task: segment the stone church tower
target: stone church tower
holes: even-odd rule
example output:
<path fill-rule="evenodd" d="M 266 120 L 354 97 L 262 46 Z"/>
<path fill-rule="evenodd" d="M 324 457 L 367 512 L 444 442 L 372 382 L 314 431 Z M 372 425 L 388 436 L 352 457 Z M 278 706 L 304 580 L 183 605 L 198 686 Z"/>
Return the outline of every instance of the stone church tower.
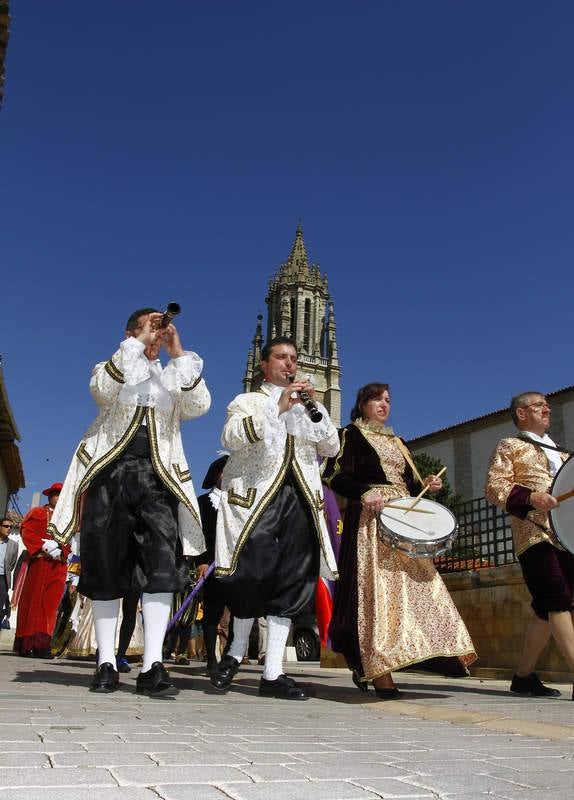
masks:
<path fill-rule="evenodd" d="M 270 281 L 266 298 L 268 314 L 265 338 L 263 334 L 263 316 L 258 316 L 255 334 L 249 351 L 246 370 L 243 383 L 245 391 L 254 391 L 261 385 L 262 377 L 259 367 L 261 352 L 264 343 L 276 336 L 284 335 L 293 338 L 297 345 L 299 356 L 298 374 L 310 375 L 316 389 L 316 396 L 327 408 L 334 424 L 339 428 L 341 412 L 340 371 L 338 357 L 333 303 L 328 290 L 327 275 L 321 275 L 319 266 L 308 262 L 301 226 L 299 224 L 289 257 Z"/>

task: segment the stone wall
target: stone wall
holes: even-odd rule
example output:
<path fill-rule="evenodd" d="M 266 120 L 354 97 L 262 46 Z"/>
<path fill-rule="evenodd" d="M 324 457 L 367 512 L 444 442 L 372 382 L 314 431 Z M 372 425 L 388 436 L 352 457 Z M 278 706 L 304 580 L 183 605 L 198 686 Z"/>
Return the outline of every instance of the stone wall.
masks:
<path fill-rule="evenodd" d="M 445 583 L 472 637 L 479 659 L 471 668 L 471 673 L 479 675 L 483 674 L 512 675 L 521 654 L 526 626 L 533 613 L 530 607 L 530 596 L 525 586 L 519 564 L 510 564 L 496 567 L 442 575 Z M 539 661 L 537 671 L 548 680 L 571 680 L 568 667 L 552 641 Z"/>

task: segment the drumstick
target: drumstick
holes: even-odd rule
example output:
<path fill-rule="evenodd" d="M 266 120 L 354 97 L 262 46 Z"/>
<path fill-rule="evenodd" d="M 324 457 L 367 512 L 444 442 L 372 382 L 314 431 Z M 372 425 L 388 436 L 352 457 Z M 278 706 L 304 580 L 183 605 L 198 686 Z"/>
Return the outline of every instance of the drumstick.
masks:
<path fill-rule="evenodd" d="M 395 505 L 390 503 L 385 503 L 383 509 L 389 508 L 394 509 L 401 510 L 405 511 L 404 506 Z M 413 510 L 417 513 L 422 513 L 433 514 L 434 512 L 430 510 L 415 508 L 417 509 L 411 509 Z"/>
<path fill-rule="evenodd" d="M 568 492 L 562 494 L 555 497 L 555 498 L 559 504 L 560 503 L 565 500 L 571 497 L 574 497 L 574 489 L 573 489 Z"/>
<path fill-rule="evenodd" d="M 404 514 L 408 513 L 409 511 L 413 510 L 423 496 L 429 489 L 429 484 L 427 484 L 415 499 L 413 503 L 405 510 Z M 446 471 L 446 465 L 434 476 L 436 480 L 441 477 Z"/>

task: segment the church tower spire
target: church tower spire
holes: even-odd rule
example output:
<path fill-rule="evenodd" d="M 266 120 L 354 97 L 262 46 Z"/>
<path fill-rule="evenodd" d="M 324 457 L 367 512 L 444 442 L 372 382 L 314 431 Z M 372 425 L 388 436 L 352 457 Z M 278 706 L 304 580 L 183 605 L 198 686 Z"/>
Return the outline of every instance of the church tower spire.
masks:
<path fill-rule="evenodd" d="M 309 263 L 301 225 L 298 224 L 289 256 L 269 282 L 266 299 L 267 309 L 266 342 L 278 335 L 290 336 L 296 342 L 299 354 L 299 373 L 310 375 L 315 386 L 318 398 L 326 407 L 334 423 L 339 427 L 341 408 L 339 379 L 340 374 L 333 303 L 329 293 L 327 275 L 322 275 L 318 265 Z M 253 391 L 261 385 L 262 377 L 258 366 L 262 344 L 261 314 L 255 336 L 248 356 L 247 367 L 243 382 L 246 391 Z M 257 352 L 256 339 L 260 337 L 259 348 Z"/>

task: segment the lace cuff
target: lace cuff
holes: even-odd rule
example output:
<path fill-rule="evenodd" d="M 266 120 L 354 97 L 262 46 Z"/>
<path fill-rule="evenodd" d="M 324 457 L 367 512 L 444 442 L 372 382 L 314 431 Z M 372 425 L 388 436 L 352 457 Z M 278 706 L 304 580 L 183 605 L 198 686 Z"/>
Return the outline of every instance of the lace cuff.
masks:
<path fill-rule="evenodd" d="M 170 360 L 163 372 L 161 378 L 163 386 L 169 391 L 177 391 L 183 388 L 189 389 L 200 379 L 203 368 L 203 360 L 195 353 L 191 351 L 185 351 L 184 355 Z"/>
<path fill-rule="evenodd" d="M 298 403 L 280 417 L 284 420 L 288 433 L 299 438 L 312 442 L 317 443 L 335 434 L 336 430 L 324 406 L 320 403 L 316 403 L 317 407 L 323 414 L 323 419 L 316 423 L 311 420 L 303 405 Z"/>
<path fill-rule="evenodd" d="M 150 362 L 144 354 L 145 345 L 134 337 L 129 337 L 121 343 L 120 348 L 122 355 L 122 372 L 126 386 L 135 386 L 149 379 L 150 375 Z"/>

